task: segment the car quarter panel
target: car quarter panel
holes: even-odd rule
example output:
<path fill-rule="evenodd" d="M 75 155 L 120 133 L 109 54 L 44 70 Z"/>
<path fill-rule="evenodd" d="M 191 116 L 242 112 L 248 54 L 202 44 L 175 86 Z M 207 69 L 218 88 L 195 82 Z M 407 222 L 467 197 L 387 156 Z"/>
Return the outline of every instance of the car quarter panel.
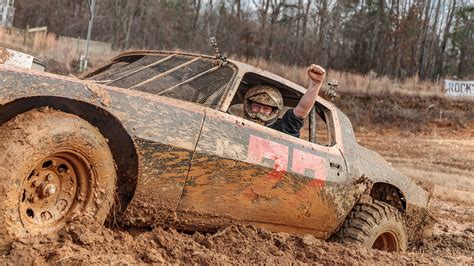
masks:
<path fill-rule="evenodd" d="M 232 115 L 207 109 L 205 121 L 179 207 L 178 215 L 194 227 L 204 222 L 203 227 L 212 226 L 216 227 L 232 221 L 261 225 L 271 229 L 300 233 L 312 233 L 323 238 L 329 237 L 336 229 L 352 206 L 343 206 L 340 202 L 350 202 L 354 193 L 354 186 L 346 177 L 345 163 L 337 147 L 325 147 L 292 137 Z M 330 164 L 339 165 L 339 169 L 332 168 Z M 204 217 L 197 221 L 191 217 Z"/>
<path fill-rule="evenodd" d="M 157 220 L 164 221 L 172 218 L 172 212 L 176 209 L 181 195 L 189 165 L 202 125 L 204 117 L 204 108 L 190 103 L 144 93 L 103 86 L 75 79 L 48 74 L 0 66 L 0 106 L 21 98 L 44 96 L 51 96 L 71 99 L 92 104 L 105 110 L 118 119 L 134 140 L 139 157 L 139 173 L 136 192 L 125 217 L 131 218 L 127 222 L 146 225 Z"/>
<path fill-rule="evenodd" d="M 343 146 L 342 144 L 343 153 L 347 163 L 349 175 L 355 180 L 370 180 L 371 183 L 375 183 L 379 182 L 391 184 L 401 190 L 408 204 L 415 205 L 419 207 L 427 207 L 430 197 L 428 192 L 419 186 L 411 179 L 401 173 L 392 167 L 377 153 L 361 146 L 357 143 L 351 122 L 347 116 L 339 110 L 337 110 L 340 122 L 340 127 Z"/>

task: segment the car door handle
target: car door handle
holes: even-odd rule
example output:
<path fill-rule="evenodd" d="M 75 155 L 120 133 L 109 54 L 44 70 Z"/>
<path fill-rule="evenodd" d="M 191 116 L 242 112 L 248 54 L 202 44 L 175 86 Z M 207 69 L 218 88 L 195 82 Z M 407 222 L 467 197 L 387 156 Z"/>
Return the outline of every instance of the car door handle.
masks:
<path fill-rule="evenodd" d="M 330 167 L 334 168 L 341 169 L 341 165 L 336 163 L 330 162 Z"/>

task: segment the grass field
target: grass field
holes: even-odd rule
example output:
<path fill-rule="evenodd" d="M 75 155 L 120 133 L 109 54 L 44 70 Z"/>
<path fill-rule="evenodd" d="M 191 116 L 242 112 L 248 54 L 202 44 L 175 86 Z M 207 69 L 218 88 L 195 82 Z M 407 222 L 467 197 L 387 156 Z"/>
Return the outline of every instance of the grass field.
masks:
<path fill-rule="evenodd" d="M 364 75 L 353 73 L 336 71 L 330 69 L 327 73 L 326 81 L 336 80 L 338 84 L 338 90 L 345 92 L 361 91 L 364 92 L 394 92 L 411 93 L 419 95 L 443 95 L 443 90 L 442 83 L 437 84 L 433 82 L 419 80 L 417 76 L 402 81 L 383 76 L 381 77 L 372 72 L 366 75 Z M 308 84 L 309 80 L 306 75 L 306 67 L 294 65 L 275 64 L 262 59 L 251 59 L 246 62 L 277 74 L 304 86 Z"/>

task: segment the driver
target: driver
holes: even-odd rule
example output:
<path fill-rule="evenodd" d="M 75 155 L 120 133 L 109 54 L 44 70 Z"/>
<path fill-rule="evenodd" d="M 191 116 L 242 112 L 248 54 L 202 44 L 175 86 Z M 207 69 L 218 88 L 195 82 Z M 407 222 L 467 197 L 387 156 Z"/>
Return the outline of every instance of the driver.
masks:
<path fill-rule="evenodd" d="M 300 131 L 304 124 L 304 119 L 309 113 L 311 109 L 314 105 L 321 86 L 326 74 L 325 70 L 321 66 L 312 64 L 307 70 L 307 74 L 311 80 L 307 90 L 295 108 L 287 110 L 281 119 L 277 119 L 283 108 L 283 99 L 281 93 L 277 88 L 267 85 L 260 85 L 251 87 L 246 93 L 244 97 L 244 114 L 247 119 L 296 137 L 300 137 Z"/>

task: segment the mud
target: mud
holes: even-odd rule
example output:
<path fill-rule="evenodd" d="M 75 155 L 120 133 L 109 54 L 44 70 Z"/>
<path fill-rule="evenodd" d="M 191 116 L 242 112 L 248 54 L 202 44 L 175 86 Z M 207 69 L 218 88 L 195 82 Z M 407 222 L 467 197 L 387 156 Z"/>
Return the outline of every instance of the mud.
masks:
<path fill-rule="evenodd" d="M 434 178 L 434 192 L 429 211 L 436 220 L 432 235 L 412 242 L 407 252 L 394 254 L 372 250 L 357 246 L 346 246 L 320 240 L 309 234 L 301 236 L 272 232 L 252 226 L 235 225 L 221 229 L 213 233 L 183 232 L 171 228 L 159 226 L 148 230 L 132 228 L 108 228 L 89 222 L 89 226 L 84 226 L 82 221 L 76 221 L 70 224 L 56 237 L 43 237 L 16 241 L 8 252 L 0 256 L 0 261 L 7 264 L 29 264 L 34 263 L 38 265 L 54 264 L 125 263 L 199 263 L 209 264 L 222 263 L 234 264 L 261 263 L 283 264 L 295 263 L 315 263 L 319 264 L 350 263 L 404 264 L 413 263 L 433 264 L 474 263 L 474 220 L 474 210 L 469 200 L 473 195 L 472 176 L 465 181 L 464 170 L 458 170 L 451 166 L 432 169 L 438 174 L 446 174 L 451 180 L 446 183 L 441 179 Z M 456 161 L 465 160 L 461 168 L 472 172 L 474 158 L 466 158 L 466 154 L 472 151 L 474 144 L 469 141 L 458 147 L 456 152 L 448 152 L 454 148 L 447 144 L 472 138 L 471 127 L 464 131 L 436 130 L 437 143 L 432 141 L 435 137 L 418 135 L 408 138 L 395 130 L 382 132 L 364 131 L 356 132 L 360 142 L 379 151 L 395 166 L 414 178 L 421 181 L 430 178 L 431 172 L 419 174 L 420 169 L 429 169 L 432 164 L 442 159 Z M 421 145 L 430 156 L 420 157 L 412 146 Z M 456 197 L 458 190 L 467 193 L 468 197 Z M 411 145 L 407 145 L 408 139 L 412 140 Z M 442 194 L 440 188 L 446 189 Z"/>
<path fill-rule="evenodd" d="M 96 224 L 85 226 L 80 222 L 74 222 L 61 231 L 58 237 L 16 241 L 8 255 L 2 258 L 8 264 L 41 264 L 124 263 L 202 263 L 207 264 L 226 263 L 230 264 L 267 263 L 275 264 L 304 263 L 319 263 L 323 264 L 344 263 L 441 263 L 472 263 L 472 230 L 463 234 L 443 233 L 410 247 L 410 251 L 399 254 L 387 253 L 355 246 L 345 246 L 320 240 L 311 235 L 297 236 L 284 233 L 273 233 L 266 230 L 250 226 L 235 225 L 221 230 L 213 234 L 191 233 L 183 233 L 170 228 L 158 227 L 150 231 L 118 230 L 107 229 Z"/>
<path fill-rule="evenodd" d="M 0 263 L 9 265 L 28 264 L 44 265 L 48 264 L 133 263 L 162 263 L 245 264 L 266 263 L 279 264 L 302 263 L 331 264 L 335 263 L 408 264 L 414 263 L 433 264 L 474 264 L 474 180 L 472 176 L 474 169 L 474 148 L 474 127 L 472 109 L 468 104 L 460 105 L 455 103 L 435 102 L 443 112 L 443 118 L 427 111 L 424 116 L 427 120 L 417 124 L 417 120 L 403 120 L 404 110 L 393 125 L 378 119 L 377 111 L 384 109 L 384 104 L 358 98 L 362 107 L 363 103 L 374 106 L 366 117 L 348 114 L 355 119 L 357 141 L 378 152 L 395 167 L 432 190 L 433 195 L 428 212 L 434 220 L 416 210 L 409 214 L 414 229 L 422 223 L 433 223 L 433 232 L 412 231 L 412 241 L 407 252 L 395 254 L 371 250 L 357 246 L 346 246 L 317 239 L 312 235 L 296 235 L 273 232 L 250 225 L 235 225 L 210 233 L 186 232 L 163 226 L 148 229 L 105 227 L 90 221 L 73 221 L 56 236 L 47 236 L 17 240 L 7 251 L 0 255 Z M 396 101 L 399 107 L 388 106 L 390 110 L 409 108 L 414 103 Z M 422 98 L 417 113 L 429 108 L 428 100 Z"/>
<path fill-rule="evenodd" d="M 6 61 L 10 59 L 10 57 L 11 57 L 9 52 L 4 48 L 0 48 L 0 64 L 4 64 Z"/>
<path fill-rule="evenodd" d="M 432 210 L 428 209 L 418 208 L 408 208 L 405 214 L 405 222 L 406 224 L 408 237 L 410 242 L 422 241 L 424 239 L 433 235 L 434 227 L 437 221 L 434 214 Z"/>

